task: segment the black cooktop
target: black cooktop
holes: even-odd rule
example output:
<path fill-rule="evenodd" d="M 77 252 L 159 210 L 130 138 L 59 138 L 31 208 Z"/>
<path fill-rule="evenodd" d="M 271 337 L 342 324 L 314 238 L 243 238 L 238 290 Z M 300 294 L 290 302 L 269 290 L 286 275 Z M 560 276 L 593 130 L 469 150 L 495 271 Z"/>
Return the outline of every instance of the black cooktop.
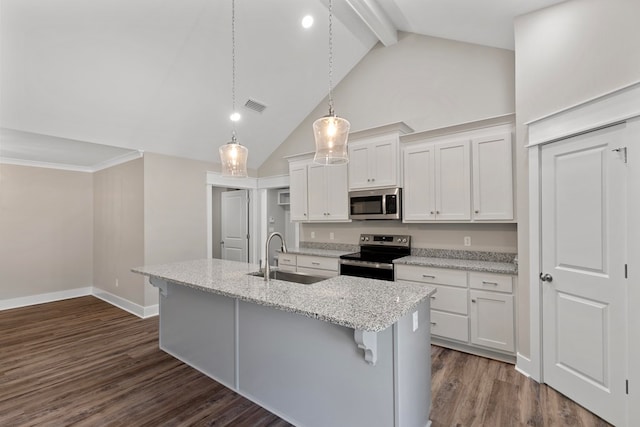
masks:
<path fill-rule="evenodd" d="M 381 263 L 392 263 L 394 259 L 410 255 L 410 236 L 376 235 L 362 234 L 360 240 L 360 252 L 343 255 L 339 258 L 348 260 L 357 261 Z"/>

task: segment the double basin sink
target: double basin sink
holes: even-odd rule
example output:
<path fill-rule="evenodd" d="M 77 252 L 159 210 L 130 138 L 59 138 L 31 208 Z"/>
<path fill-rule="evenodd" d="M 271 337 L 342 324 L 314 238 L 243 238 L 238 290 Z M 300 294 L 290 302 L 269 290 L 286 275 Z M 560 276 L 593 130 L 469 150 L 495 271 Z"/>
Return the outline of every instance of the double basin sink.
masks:
<path fill-rule="evenodd" d="M 269 276 L 270 279 L 278 280 L 297 283 L 306 285 L 318 282 L 326 279 L 326 277 L 316 276 L 304 273 L 287 271 L 279 270 L 271 270 Z M 259 277 L 264 277 L 264 272 L 260 271 L 256 272 L 248 273 L 248 275 Z"/>

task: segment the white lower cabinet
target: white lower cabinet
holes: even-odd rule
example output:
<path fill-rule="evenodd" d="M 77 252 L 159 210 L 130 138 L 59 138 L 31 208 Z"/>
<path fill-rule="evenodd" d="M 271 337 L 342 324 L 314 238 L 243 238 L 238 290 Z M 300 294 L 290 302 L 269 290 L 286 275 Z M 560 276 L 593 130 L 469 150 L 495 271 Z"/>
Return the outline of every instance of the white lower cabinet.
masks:
<path fill-rule="evenodd" d="M 338 275 L 339 267 L 338 259 L 336 258 L 321 257 L 305 255 L 297 255 L 297 271 L 300 272 L 323 277 L 333 277 Z"/>
<path fill-rule="evenodd" d="M 515 314 L 514 307 L 515 279 L 512 275 L 462 271 L 460 270 L 397 264 L 396 269 L 396 280 L 403 280 L 424 283 L 436 288 L 437 292 L 431 297 L 431 332 L 435 343 L 453 348 L 503 360 L 513 361 L 515 354 Z"/>
<path fill-rule="evenodd" d="M 286 271 L 290 271 L 294 272 L 296 271 L 297 257 L 296 255 L 286 254 L 281 252 L 278 256 L 278 266 L 280 270 Z"/>
<path fill-rule="evenodd" d="M 514 352 L 515 348 L 513 296 L 494 292 L 470 290 L 471 308 L 470 312 L 471 328 L 471 343 L 507 352 Z"/>
<path fill-rule="evenodd" d="M 290 254 L 284 254 L 280 253 L 278 259 L 279 259 L 278 266 L 280 270 L 299 272 L 322 277 L 333 277 L 339 275 L 339 264 L 337 258 L 322 257 L 306 255 Z"/>

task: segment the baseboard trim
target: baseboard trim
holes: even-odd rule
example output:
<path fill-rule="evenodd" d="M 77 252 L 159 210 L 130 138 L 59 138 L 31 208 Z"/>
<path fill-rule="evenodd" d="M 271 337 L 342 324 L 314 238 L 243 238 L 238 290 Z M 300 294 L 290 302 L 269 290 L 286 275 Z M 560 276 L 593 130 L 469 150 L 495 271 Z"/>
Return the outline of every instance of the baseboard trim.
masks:
<path fill-rule="evenodd" d="M 67 290 L 15 298 L 10 299 L 0 300 L 0 311 L 53 302 L 68 299 L 86 296 L 94 296 L 112 305 L 124 310 L 141 318 L 147 318 L 159 315 L 159 305 L 142 306 L 116 295 L 98 288 L 89 286 L 89 287 L 78 288 Z"/>
<path fill-rule="evenodd" d="M 531 359 L 526 357 L 520 353 L 517 353 L 516 358 L 516 365 L 515 370 L 529 378 L 536 379 L 531 376 L 530 372 L 532 372 L 531 367 L 532 367 L 532 363 Z"/>
<path fill-rule="evenodd" d="M 106 302 L 141 318 L 145 318 L 157 315 L 158 313 L 158 304 L 145 307 L 130 301 L 126 299 L 96 287 L 93 286 L 92 295 Z"/>
<path fill-rule="evenodd" d="M 92 287 L 84 287 L 82 288 L 78 288 L 67 290 L 47 293 L 15 298 L 0 300 L 0 311 L 40 304 L 58 301 L 68 299 L 91 295 L 92 293 Z"/>

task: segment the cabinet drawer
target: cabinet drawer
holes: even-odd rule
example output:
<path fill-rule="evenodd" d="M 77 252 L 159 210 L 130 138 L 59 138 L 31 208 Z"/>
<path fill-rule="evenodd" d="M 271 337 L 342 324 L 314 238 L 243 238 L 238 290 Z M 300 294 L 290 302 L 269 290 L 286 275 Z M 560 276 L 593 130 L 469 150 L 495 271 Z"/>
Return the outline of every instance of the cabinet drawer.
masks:
<path fill-rule="evenodd" d="M 329 270 L 338 272 L 338 258 L 316 257 L 310 256 L 298 255 L 297 260 L 297 266 L 300 267 Z"/>
<path fill-rule="evenodd" d="M 513 278 L 509 275 L 471 272 L 469 275 L 469 279 L 470 287 L 473 289 L 496 291 L 509 293 L 513 293 Z"/>
<path fill-rule="evenodd" d="M 297 272 L 308 274 L 315 276 L 325 277 L 329 278 L 330 277 L 334 277 L 338 275 L 337 271 L 319 269 L 302 267 L 298 267 Z"/>
<path fill-rule="evenodd" d="M 285 271 L 296 272 L 296 267 L 295 265 L 279 264 L 278 266 L 278 270 Z"/>
<path fill-rule="evenodd" d="M 404 280 L 415 281 L 434 284 L 439 284 L 462 287 L 467 287 L 467 272 L 465 271 L 426 267 L 409 265 L 396 265 L 396 280 Z"/>
<path fill-rule="evenodd" d="M 466 315 L 468 314 L 468 293 L 466 289 L 456 288 L 451 287 L 434 285 L 433 287 L 437 289 L 437 291 L 431 298 L 431 308 L 433 309 L 451 312 Z"/>
<path fill-rule="evenodd" d="M 469 341 L 469 328 L 468 317 L 460 315 L 440 312 L 436 310 L 431 310 L 431 334 L 435 336 L 461 341 L 465 343 Z"/>
<path fill-rule="evenodd" d="M 296 266 L 296 255 L 292 255 L 280 253 L 278 256 L 278 265 L 281 266 L 281 265 Z"/>

